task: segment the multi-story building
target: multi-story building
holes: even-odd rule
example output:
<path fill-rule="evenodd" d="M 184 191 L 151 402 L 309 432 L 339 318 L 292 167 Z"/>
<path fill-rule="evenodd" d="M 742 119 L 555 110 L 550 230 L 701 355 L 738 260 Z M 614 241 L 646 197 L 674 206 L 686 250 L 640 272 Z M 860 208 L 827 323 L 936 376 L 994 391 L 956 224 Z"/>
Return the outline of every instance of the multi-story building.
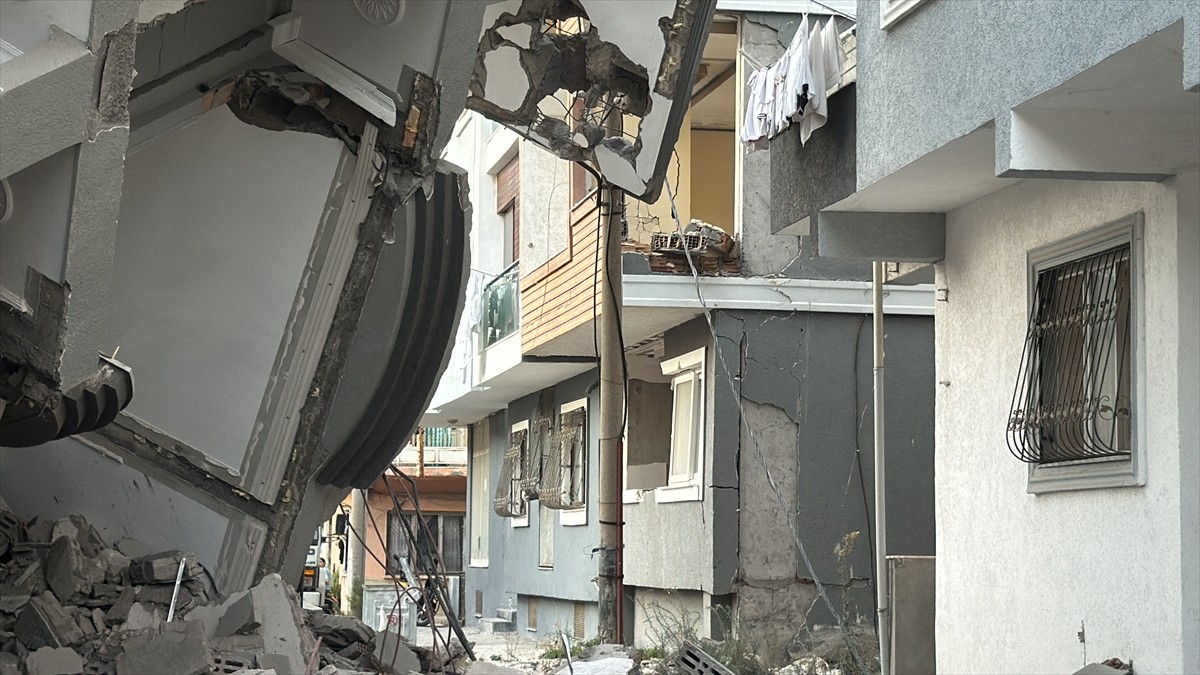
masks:
<path fill-rule="evenodd" d="M 167 1 L 5 0 L 0 9 L 0 446 L 0 472 L 0 494 L 23 519 L 85 515 L 108 541 L 138 540 L 127 550 L 191 549 L 224 591 L 234 591 L 275 570 L 298 580 L 313 532 L 352 485 L 370 486 L 412 431 L 440 374 L 461 305 L 457 300 L 467 266 L 460 175 L 437 166 L 440 150 L 465 101 L 476 46 L 458 35 L 478 35 L 485 7 L 473 2 L 367 3 L 259 0 Z"/>
<path fill-rule="evenodd" d="M 1200 429 L 1200 308 L 1200 4 L 1194 0 L 966 2 L 947 0 L 858 0 L 858 85 L 842 122 L 856 134 L 849 153 L 833 157 L 806 146 L 798 161 L 821 161 L 844 181 L 778 211 L 780 225 L 808 215 L 822 257 L 936 264 L 936 359 L 937 669 L 947 672 L 1071 672 L 1090 662 L 1116 658 L 1142 672 L 1200 672 Z"/>
<path fill-rule="evenodd" d="M 625 199 L 621 321 L 628 377 L 623 508 L 624 638 L 644 646 L 651 643 L 662 611 L 685 618 L 699 635 L 715 636 L 729 630 L 762 639 L 763 652 L 780 661 L 792 637 L 808 625 L 873 620 L 870 524 L 873 516 L 871 442 L 870 265 L 816 259 L 812 235 L 772 233 L 772 204 L 789 184 L 828 181 L 823 164 L 796 162 L 798 147 L 781 138 L 780 145 L 748 154 L 737 138 L 746 103 L 742 85 L 751 68 L 780 57 L 803 17 L 760 3 L 720 2 L 661 198 L 652 205 Z M 467 621 L 544 636 L 562 632 L 588 638 L 597 635 L 599 522 L 597 319 L 607 264 L 600 252 L 602 204 L 589 174 L 478 115 L 466 115 L 456 127 L 446 155 L 472 177 L 472 281 L 452 360 L 424 422 L 470 426 L 465 594 Z M 885 307 L 890 368 L 888 494 L 892 533 L 886 554 L 934 554 L 932 285 L 889 286 Z M 854 75 L 852 58 L 835 87 L 831 107 L 852 97 Z M 833 122 L 825 138 L 833 153 L 854 144 Z M 834 552 L 843 536 L 861 533 L 856 550 L 841 559 Z M 814 579 L 822 581 L 836 610 L 816 601 Z M 839 19 L 844 41 L 852 50 L 851 25 Z M 830 10 L 805 5 L 823 25 Z M 689 247 L 699 274 L 694 277 L 683 247 Z M 708 224 L 675 237 L 694 220 Z"/>

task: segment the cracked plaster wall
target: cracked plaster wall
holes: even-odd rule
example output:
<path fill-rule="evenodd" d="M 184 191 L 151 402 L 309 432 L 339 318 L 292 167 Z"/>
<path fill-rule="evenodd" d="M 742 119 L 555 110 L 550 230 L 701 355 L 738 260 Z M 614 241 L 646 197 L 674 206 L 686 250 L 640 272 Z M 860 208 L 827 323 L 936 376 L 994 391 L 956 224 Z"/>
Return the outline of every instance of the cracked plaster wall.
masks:
<path fill-rule="evenodd" d="M 868 508 L 873 509 L 873 464 L 871 328 L 870 316 L 826 313 L 718 312 L 715 326 L 723 344 L 735 345 L 724 357 L 735 369 L 739 343 L 745 356 L 739 375 L 746 416 L 742 422 L 737 474 L 740 481 L 740 583 L 759 588 L 785 588 L 799 583 L 809 587 L 811 575 L 799 560 L 777 498 L 766 478 L 763 463 L 771 473 L 819 579 L 828 586 L 835 607 L 841 607 L 839 565 L 833 549 L 845 533 L 862 532 L 850 561 L 853 579 L 870 579 L 873 570 L 868 543 L 868 513 L 861 495 L 865 487 Z M 930 555 L 934 553 L 933 487 L 933 397 L 934 379 L 931 318 L 889 315 L 885 319 L 887 411 L 889 554 Z M 871 619 L 871 589 L 856 583 L 852 601 L 857 614 Z M 739 617 L 770 618 L 756 603 L 739 603 Z M 821 604 L 808 616 L 812 622 L 828 624 L 832 618 Z M 855 448 L 862 449 L 862 483 L 857 468 Z M 755 449 L 747 427 L 759 441 Z"/>
<path fill-rule="evenodd" d="M 572 164 L 530 142 L 522 141 L 520 151 L 520 219 L 520 276 L 527 275 L 567 248 L 569 239 L 570 183 Z"/>
<path fill-rule="evenodd" d="M 814 258 L 816 247 L 815 236 L 772 235 L 778 220 L 790 215 L 793 209 L 781 208 L 779 202 L 788 203 L 789 196 L 810 191 L 831 195 L 845 179 L 837 168 L 848 161 L 852 172 L 853 152 L 845 157 L 844 136 L 853 131 L 853 123 L 846 124 L 834 119 L 815 134 L 808 147 L 829 147 L 823 154 L 807 149 L 798 153 L 798 126 L 774 139 L 768 149 L 746 153 L 744 145 L 739 142 L 742 188 L 738 209 L 740 244 L 744 273 L 749 276 L 776 275 L 795 278 L 840 279 L 870 279 L 869 266 Z M 795 33 L 801 19 L 800 15 L 747 13 L 740 24 L 741 46 L 740 71 L 748 77 L 756 62 L 764 65 L 776 62 Z M 838 112 L 838 104 L 831 100 L 832 113 Z M 798 214 L 783 225 L 790 224 L 802 216 Z M 851 107 L 843 113 L 852 116 L 855 110 Z"/>

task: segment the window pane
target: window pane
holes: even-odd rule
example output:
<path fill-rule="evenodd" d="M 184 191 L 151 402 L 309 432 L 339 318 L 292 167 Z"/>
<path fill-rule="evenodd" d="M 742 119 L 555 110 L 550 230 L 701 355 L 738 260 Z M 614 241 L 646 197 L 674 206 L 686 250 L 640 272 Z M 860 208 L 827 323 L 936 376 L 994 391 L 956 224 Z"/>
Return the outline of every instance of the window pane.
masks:
<path fill-rule="evenodd" d="M 690 478 L 694 471 L 692 464 L 693 431 L 696 426 L 694 396 L 694 375 L 678 379 L 675 384 L 670 475 L 672 480 L 685 480 Z"/>

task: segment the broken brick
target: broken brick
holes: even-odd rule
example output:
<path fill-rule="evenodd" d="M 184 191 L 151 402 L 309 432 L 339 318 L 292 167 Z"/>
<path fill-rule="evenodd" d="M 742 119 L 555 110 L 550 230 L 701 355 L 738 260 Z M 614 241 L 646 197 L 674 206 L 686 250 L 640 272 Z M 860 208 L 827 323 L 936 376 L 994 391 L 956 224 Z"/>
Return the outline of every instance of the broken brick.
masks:
<path fill-rule="evenodd" d="M 199 577 L 203 572 L 203 568 L 196 560 L 195 553 L 180 551 L 168 551 L 131 560 L 129 564 L 130 579 L 135 584 L 169 583 L 174 584 L 178 574 L 181 559 L 185 559 L 183 579 L 193 579 Z"/>

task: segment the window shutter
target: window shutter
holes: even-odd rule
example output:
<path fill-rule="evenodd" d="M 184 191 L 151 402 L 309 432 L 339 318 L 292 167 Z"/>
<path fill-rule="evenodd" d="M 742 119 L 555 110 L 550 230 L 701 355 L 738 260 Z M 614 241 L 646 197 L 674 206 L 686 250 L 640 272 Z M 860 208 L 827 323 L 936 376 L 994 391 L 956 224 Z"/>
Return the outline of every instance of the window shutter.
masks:
<path fill-rule="evenodd" d="M 513 158 L 496 174 L 497 188 L 497 204 L 496 209 L 498 213 L 506 212 L 519 199 L 520 189 L 520 169 L 519 156 Z"/>
<path fill-rule="evenodd" d="M 510 435 L 510 446 L 505 453 L 493 501 L 494 512 L 503 517 L 517 517 L 525 515 L 525 501 L 519 489 L 519 483 L 521 476 L 522 461 L 526 452 L 527 438 L 527 430 L 519 430 Z"/>
<path fill-rule="evenodd" d="M 550 454 L 544 464 L 544 473 L 539 495 L 540 500 L 549 508 L 560 509 L 575 509 L 585 505 L 584 493 L 586 482 L 586 463 L 587 453 L 586 434 L 587 414 L 586 409 L 581 408 L 562 413 L 559 418 L 559 430 L 554 436 Z"/>

